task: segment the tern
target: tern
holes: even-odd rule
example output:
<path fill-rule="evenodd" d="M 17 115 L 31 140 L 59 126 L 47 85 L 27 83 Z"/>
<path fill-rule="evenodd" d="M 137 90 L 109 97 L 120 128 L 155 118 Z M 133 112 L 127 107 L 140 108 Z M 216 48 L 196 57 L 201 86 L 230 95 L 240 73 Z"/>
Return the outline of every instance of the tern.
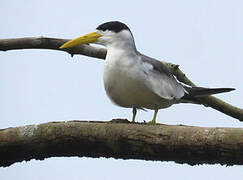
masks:
<path fill-rule="evenodd" d="M 80 37 L 76 38 L 65 43 L 59 48 L 66 48 L 84 44 L 92 43 L 102 45 L 107 48 L 107 54 L 105 60 L 103 77 L 105 90 L 108 96 L 113 103 L 121 107 L 132 108 L 133 115 L 132 118 L 132 122 L 135 122 L 135 117 L 138 109 L 151 109 L 155 111 L 152 120 L 148 123 L 155 124 L 156 122 L 156 118 L 158 110 L 163 108 L 167 108 L 174 104 L 183 103 L 188 103 L 201 104 L 200 99 L 201 97 L 219 93 L 228 92 L 234 90 L 233 88 L 213 88 L 191 87 L 185 85 L 177 81 L 177 80 L 165 65 L 160 61 L 142 54 L 138 51 L 137 51 L 132 33 L 127 25 L 118 21 L 113 21 L 100 24 L 95 31 Z"/>

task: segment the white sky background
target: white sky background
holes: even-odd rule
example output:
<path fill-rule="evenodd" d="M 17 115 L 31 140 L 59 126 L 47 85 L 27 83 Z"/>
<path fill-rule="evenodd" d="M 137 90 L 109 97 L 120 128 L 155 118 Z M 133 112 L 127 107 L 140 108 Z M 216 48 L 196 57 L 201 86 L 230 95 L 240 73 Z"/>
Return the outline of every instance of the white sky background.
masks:
<path fill-rule="evenodd" d="M 25 0 L 2 0 L 0 6 L 1 27 L 0 38 L 11 38 L 35 36 L 44 36 L 60 38 L 73 38 L 92 31 L 100 24 L 112 20 L 118 20 L 127 24 L 133 32 L 138 50 L 155 58 L 179 64 L 182 70 L 198 85 L 206 87 L 233 87 L 238 90 L 217 96 L 238 107 L 243 107 L 243 82 L 242 78 L 243 58 L 242 44 L 243 18 L 243 1 L 228 1 L 224 0 L 150 1 L 77 1 L 43 0 L 39 1 Z M 16 51 L 0 52 L 0 128 L 4 128 L 30 124 L 37 124 L 52 121 L 75 120 L 110 120 L 114 118 L 131 118 L 131 110 L 118 107 L 110 103 L 103 88 L 103 61 L 83 56 L 76 56 L 72 58 L 66 53 L 48 50 L 20 50 Z M 141 179 L 153 179 L 164 178 L 177 179 L 183 177 L 183 179 L 225 179 L 243 177 L 242 166 L 227 167 L 218 165 L 205 165 L 195 166 L 181 165 L 170 162 L 158 162 L 135 160 L 126 160 L 79 158 L 52 158 L 41 161 L 33 161 L 17 163 L 7 168 L 0 168 L 0 179 L 4 180 L 13 179 L 76 179 Z M 214 127 L 243 127 L 238 121 L 212 109 L 196 105 L 182 104 L 160 111 L 158 115 L 158 123 L 179 124 Z M 153 111 L 143 112 L 138 111 L 137 121 L 151 120 Z"/>

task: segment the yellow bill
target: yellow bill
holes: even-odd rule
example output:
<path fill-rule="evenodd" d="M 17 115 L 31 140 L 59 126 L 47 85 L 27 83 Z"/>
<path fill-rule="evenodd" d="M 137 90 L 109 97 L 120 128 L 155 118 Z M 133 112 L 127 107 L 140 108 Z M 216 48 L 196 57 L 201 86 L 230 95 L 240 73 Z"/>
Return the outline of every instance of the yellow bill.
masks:
<path fill-rule="evenodd" d="M 67 42 L 58 48 L 64 48 L 71 47 L 83 44 L 92 43 L 98 41 L 98 38 L 102 36 L 101 35 L 95 32 L 91 32 L 91 33 L 85 35 L 71 40 Z"/>

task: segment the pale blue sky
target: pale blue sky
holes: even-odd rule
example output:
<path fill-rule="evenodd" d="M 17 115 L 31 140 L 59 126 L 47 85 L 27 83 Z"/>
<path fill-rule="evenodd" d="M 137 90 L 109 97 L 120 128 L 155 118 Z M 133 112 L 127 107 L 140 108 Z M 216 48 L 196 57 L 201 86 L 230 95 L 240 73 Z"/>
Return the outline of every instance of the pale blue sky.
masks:
<path fill-rule="evenodd" d="M 243 22 L 242 1 L 210 0 L 200 1 L 196 0 L 148 1 L 102 1 L 98 2 L 90 1 L 77 1 L 71 0 L 67 1 L 49 0 L 34 1 L 28 0 L 2 0 L 0 9 L 1 25 L 0 38 L 10 38 L 34 36 L 44 36 L 62 38 L 73 38 L 92 31 L 101 23 L 112 20 L 118 20 L 127 24 L 132 31 L 139 51 L 155 58 L 179 64 L 181 68 L 196 84 L 206 87 L 235 87 L 236 91 L 219 95 L 217 96 L 238 107 L 243 107 L 243 86 L 242 73 L 243 61 L 242 40 Z M 131 118 L 131 110 L 114 106 L 106 96 L 103 86 L 103 61 L 83 56 L 76 56 L 72 58 L 66 53 L 48 50 L 22 50 L 20 51 L 0 52 L 0 128 L 56 121 L 79 119 L 80 120 L 109 120 L 113 118 Z M 242 166 L 227 167 L 218 165 L 205 165 L 195 166 L 181 165 L 170 162 L 158 162 L 135 160 L 126 160 L 79 158 L 51 158 L 44 161 L 33 161 L 17 163 L 7 168 L 0 168 L 0 179 L 57 179 L 61 180 L 69 178 L 74 179 L 141 179 L 139 180 L 162 178 L 179 179 L 225 179 L 243 177 Z M 158 122 L 169 124 L 181 124 L 213 127 L 217 126 L 236 127 L 243 127 L 238 121 L 212 109 L 195 105 L 183 104 L 159 111 Z M 152 111 L 147 112 L 138 112 L 137 121 L 149 120 L 152 118 Z"/>

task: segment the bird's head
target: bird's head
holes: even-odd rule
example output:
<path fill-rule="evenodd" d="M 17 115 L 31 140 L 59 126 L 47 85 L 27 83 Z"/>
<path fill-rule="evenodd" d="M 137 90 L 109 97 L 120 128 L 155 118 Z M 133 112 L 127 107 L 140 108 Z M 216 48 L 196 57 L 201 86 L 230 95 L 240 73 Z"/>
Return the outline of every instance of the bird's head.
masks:
<path fill-rule="evenodd" d="M 107 22 L 98 26 L 95 31 L 79 37 L 69 41 L 62 45 L 60 48 L 64 48 L 76 46 L 78 45 L 91 43 L 103 45 L 109 48 L 110 47 L 129 47 L 133 46 L 135 49 L 135 45 L 134 41 L 133 36 L 128 26 L 123 23 L 116 21 L 110 21 L 112 22 Z"/>

